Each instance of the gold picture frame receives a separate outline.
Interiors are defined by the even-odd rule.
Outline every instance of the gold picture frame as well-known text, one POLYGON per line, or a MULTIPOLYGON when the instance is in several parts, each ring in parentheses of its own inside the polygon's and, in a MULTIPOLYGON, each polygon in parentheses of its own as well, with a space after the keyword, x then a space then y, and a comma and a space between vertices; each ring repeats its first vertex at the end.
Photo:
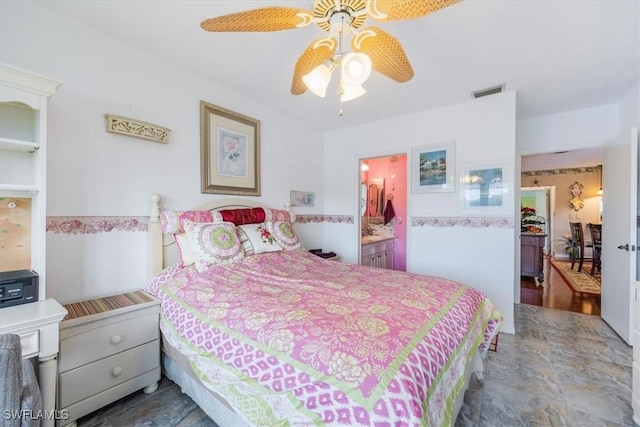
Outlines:
POLYGON ((201 192, 211 194, 223 194, 253 196, 261 196, 260 179, 260 121, 255 119, 209 103, 201 100, 200 104, 201 142, 201 192))

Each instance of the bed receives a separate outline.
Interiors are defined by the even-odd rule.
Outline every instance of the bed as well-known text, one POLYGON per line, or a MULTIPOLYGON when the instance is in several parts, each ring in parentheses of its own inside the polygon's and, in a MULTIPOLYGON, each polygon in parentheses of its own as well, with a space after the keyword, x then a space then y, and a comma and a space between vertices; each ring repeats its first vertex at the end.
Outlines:
POLYGON ((153 195, 150 219, 150 267, 153 277, 147 290, 160 300, 164 372, 220 426, 257 425, 364 425, 368 426, 403 425, 453 426, 472 372, 482 376, 484 358, 492 339, 498 332, 503 319, 487 296, 475 289, 446 279, 325 260, 303 249, 292 226, 296 217, 286 210, 271 209, 243 200, 224 200, 188 211, 161 213, 159 196, 153 195), (187 240, 195 254, 195 264, 186 265, 183 252, 187 240), (206 251, 213 240, 215 255, 206 251))

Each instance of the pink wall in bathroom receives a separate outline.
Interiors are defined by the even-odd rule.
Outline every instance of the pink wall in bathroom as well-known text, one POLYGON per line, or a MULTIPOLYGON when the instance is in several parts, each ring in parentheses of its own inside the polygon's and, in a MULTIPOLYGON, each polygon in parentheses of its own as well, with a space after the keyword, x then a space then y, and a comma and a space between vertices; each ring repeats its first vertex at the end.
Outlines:
POLYGON ((381 178, 385 178, 385 196, 392 193, 394 197, 392 202, 395 214, 395 221, 394 230, 395 234, 394 255, 394 270, 406 271, 407 225, 406 227, 407 213, 407 156, 404 154, 400 155, 370 159, 368 160, 369 172, 363 172, 363 178, 368 185, 370 179, 381 178), (396 157, 398 161, 392 162, 392 157, 396 157))

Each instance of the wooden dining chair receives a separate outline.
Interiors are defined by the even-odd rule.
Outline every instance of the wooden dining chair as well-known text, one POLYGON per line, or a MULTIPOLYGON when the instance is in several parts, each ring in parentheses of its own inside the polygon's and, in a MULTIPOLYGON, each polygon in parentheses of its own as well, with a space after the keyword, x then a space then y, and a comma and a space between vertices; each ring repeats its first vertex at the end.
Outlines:
POLYGON ((572 239, 572 250, 570 255, 571 263, 571 269, 573 269, 576 262, 578 262, 578 267, 577 271, 581 272, 585 258, 584 255, 585 248, 592 247, 592 244, 586 244, 584 240, 584 236, 583 227, 581 222, 570 222, 570 227, 572 239))
POLYGON ((589 223, 588 226, 590 230, 592 246, 592 267, 590 273, 592 276, 597 272, 601 272, 601 242, 602 224, 597 224, 589 223))

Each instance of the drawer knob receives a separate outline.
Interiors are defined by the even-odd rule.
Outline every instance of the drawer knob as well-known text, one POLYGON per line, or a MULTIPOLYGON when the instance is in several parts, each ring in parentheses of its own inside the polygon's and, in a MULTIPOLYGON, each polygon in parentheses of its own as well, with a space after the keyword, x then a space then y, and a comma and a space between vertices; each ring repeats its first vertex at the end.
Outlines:
POLYGON ((114 367, 112 371, 112 375, 115 377, 119 376, 122 372, 122 368, 117 366, 118 367, 114 367))
POLYGON ((113 344, 117 344, 121 342, 122 341, 122 337, 119 335, 114 335, 113 337, 112 335, 111 341, 113 344))

